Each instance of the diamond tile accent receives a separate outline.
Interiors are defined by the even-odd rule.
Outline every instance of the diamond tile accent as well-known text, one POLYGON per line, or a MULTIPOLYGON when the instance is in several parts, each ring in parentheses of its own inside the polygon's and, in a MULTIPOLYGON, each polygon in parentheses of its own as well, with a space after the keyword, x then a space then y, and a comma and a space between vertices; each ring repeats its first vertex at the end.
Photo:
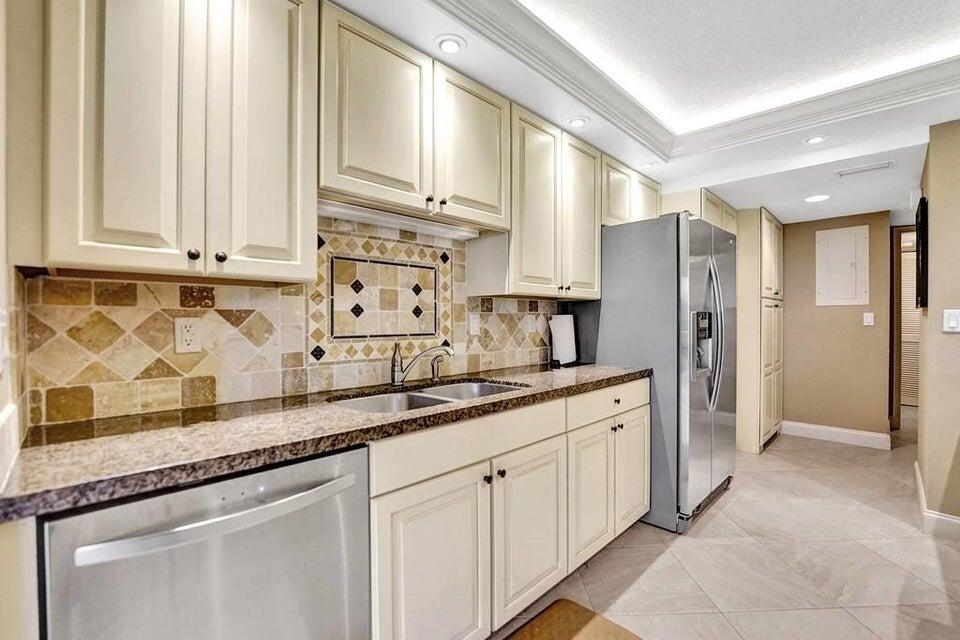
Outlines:
POLYGON ((164 351, 167 347, 173 344, 174 338, 174 322, 165 314, 159 311, 156 311, 139 325, 132 333, 155 351, 159 353, 164 351))
POLYGON ((447 252, 443 252, 440 256, 440 260, 445 264, 450 260, 450 257, 447 252))
POLYGON ((355 293, 359 294, 364 288, 363 284, 360 280, 356 279, 351 283, 350 287, 355 293))
POLYGON ((321 360, 325 354, 324 349, 317 344, 310 352, 311 356, 317 361, 321 360))
POLYGON ((414 294, 419 296, 419 295, 423 290, 419 283, 416 283, 412 288, 412 290, 414 294))
POLYGON ((81 346, 94 353, 100 353, 119 339, 125 333, 122 328, 98 310, 92 312, 79 322, 66 331, 67 335, 81 346))
POLYGON ((364 313, 363 307, 356 303, 350 310, 353 315, 358 318, 364 313))
POLYGON ((56 331, 34 316, 35 315, 27 313, 27 353, 35 351, 42 346, 56 335, 56 331))
POLYGON ((419 306, 415 306, 412 311, 413 315, 418 318, 423 314, 423 310, 419 306))
POLYGON ((276 330, 274 325, 261 311, 256 311, 239 328, 240 333, 255 346, 260 347, 269 340, 276 330))
POLYGON ((217 313, 233 326, 238 327, 250 317, 254 313, 254 309, 240 309, 234 310, 218 309, 217 313))
POLYGON ((165 378, 180 377, 181 375, 174 367, 161 358, 157 358, 141 371, 136 377, 137 380, 141 380, 165 378))
POLYGON ((326 242, 322 236, 318 234, 317 237, 317 249, 319 250, 323 248, 326 244, 326 242))
POLYGON ((131 335, 127 334, 101 355, 101 361, 126 380, 131 380, 145 368, 157 356, 139 340, 131 335))

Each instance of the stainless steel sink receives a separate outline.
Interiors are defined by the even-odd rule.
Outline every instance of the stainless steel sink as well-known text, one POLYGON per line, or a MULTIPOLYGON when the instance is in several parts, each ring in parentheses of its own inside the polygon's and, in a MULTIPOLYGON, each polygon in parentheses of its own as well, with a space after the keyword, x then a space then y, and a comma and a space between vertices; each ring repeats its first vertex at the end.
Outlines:
POLYGON ((440 397, 433 397, 410 392, 398 392, 334 401, 332 404, 360 411, 372 413, 386 413, 399 412, 433 406, 448 403, 453 400, 440 397))
POLYGON ((522 387, 491 382, 483 381, 479 382, 468 382, 447 384, 423 389, 418 393, 454 400, 464 400, 515 391, 522 387))

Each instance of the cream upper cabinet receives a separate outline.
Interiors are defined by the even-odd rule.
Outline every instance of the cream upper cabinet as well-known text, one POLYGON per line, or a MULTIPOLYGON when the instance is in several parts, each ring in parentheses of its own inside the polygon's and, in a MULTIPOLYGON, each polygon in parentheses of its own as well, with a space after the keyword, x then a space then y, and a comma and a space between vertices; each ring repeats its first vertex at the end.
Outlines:
POLYGON ((148 272, 203 272, 203 262, 188 258, 191 249, 204 250, 207 21, 207 1, 183 3, 178 0, 104 1, 51 0, 47 6, 47 70, 45 124, 45 263, 54 266, 132 270, 148 272))
POLYGON ((305 281, 315 278, 316 105, 318 0, 295 3, 287 0, 198 0, 194 2, 163 0, 82 2, 51 0, 49 10, 46 148, 45 264, 66 267, 305 281))
POLYGON ((272 277, 278 280, 310 280, 316 277, 316 148, 300 141, 316 139, 318 1, 294 2, 287 0, 210 0, 211 11, 208 137, 208 195, 206 267, 209 274, 242 277, 272 277))
POLYGON ((490 463, 486 461, 375 498, 371 500, 373 638, 384 640, 431 638, 439 640, 484 640, 491 633, 490 598, 491 551, 490 546, 490 463))
POLYGON ((432 59, 393 37, 325 1, 323 7, 321 44, 320 187, 323 191, 350 195, 373 203, 428 211, 433 198, 433 65, 432 59))
POLYGON ((434 210, 444 218, 472 223, 493 229, 510 230, 510 102, 502 96, 435 61, 434 66, 434 147, 435 195, 434 210))
POLYGON ((606 225, 620 224, 631 221, 634 207, 633 200, 637 175, 635 171, 615 159, 603 154, 602 159, 602 223, 606 225))
POLYGON ((723 228, 736 236, 737 233, 737 210, 733 207, 725 202, 724 202, 722 207, 723 215, 723 228))
MULTIPOLYGON (((493 628, 499 628, 542 595, 567 574, 567 484, 566 436, 560 435, 493 459, 493 628)), ((405 637, 438 637, 435 633, 405 637)), ((439 606, 447 606, 442 597, 439 606)))
POLYGON ((762 208, 761 213, 761 296, 779 299, 783 299, 783 231, 781 223, 771 214, 762 208))
POLYGON ((568 545, 569 553, 568 568, 572 571, 581 565, 615 537, 614 506, 615 486, 614 469, 616 422, 612 417, 572 431, 568 435, 568 545))
POLYGON ((649 476, 650 472, 650 406, 648 404, 615 417, 615 424, 617 428, 615 442, 615 534, 618 535, 628 528, 649 510, 650 500, 649 476))
POLYGON ((516 105, 512 107, 512 195, 513 217, 510 238, 510 268, 514 293, 553 296, 558 295, 561 285, 561 168, 562 148, 561 131, 553 125, 516 105))
POLYGON ((595 299, 600 298, 600 259, 601 155, 599 151, 564 132, 563 138, 562 183, 563 192, 562 199, 562 270, 563 296, 572 298, 595 299))
POLYGON ((637 173, 635 182, 636 192, 633 199, 634 203, 634 209, 633 218, 638 220, 655 218, 659 216, 661 211, 661 199, 660 184, 641 174, 637 173))
POLYGON ((701 218, 719 228, 724 228, 723 201, 705 189, 701 191, 702 202, 701 209, 701 218))

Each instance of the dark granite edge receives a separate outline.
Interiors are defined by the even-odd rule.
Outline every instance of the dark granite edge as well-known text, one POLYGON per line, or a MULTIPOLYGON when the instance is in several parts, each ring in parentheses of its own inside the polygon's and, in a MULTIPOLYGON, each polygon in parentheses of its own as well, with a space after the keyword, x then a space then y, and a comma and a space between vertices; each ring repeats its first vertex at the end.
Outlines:
POLYGON ((167 489, 186 487, 236 473, 250 471, 269 465, 291 462, 319 454, 330 453, 353 446, 382 439, 575 395, 652 376, 652 369, 643 369, 553 389, 538 391, 515 397, 495 399, 480 404, 458 407, 423 416, 417 416, 289 443, 206 459, 149 469, 144 471, 0 499, 0 522, 36 516, 50 515, 167 489))

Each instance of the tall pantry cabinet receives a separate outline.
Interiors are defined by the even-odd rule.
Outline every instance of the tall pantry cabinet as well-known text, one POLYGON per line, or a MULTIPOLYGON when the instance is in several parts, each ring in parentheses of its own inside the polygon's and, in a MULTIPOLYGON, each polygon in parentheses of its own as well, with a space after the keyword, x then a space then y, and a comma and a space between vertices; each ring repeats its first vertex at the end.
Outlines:
POLYGON ((742 451, 759 454, 765 444, 781 428, 783 417, 783 319, 784 315, 783 278, 783 226, 771 212, 762 208, 738 211, 738 333, 737 448, 742 451))

